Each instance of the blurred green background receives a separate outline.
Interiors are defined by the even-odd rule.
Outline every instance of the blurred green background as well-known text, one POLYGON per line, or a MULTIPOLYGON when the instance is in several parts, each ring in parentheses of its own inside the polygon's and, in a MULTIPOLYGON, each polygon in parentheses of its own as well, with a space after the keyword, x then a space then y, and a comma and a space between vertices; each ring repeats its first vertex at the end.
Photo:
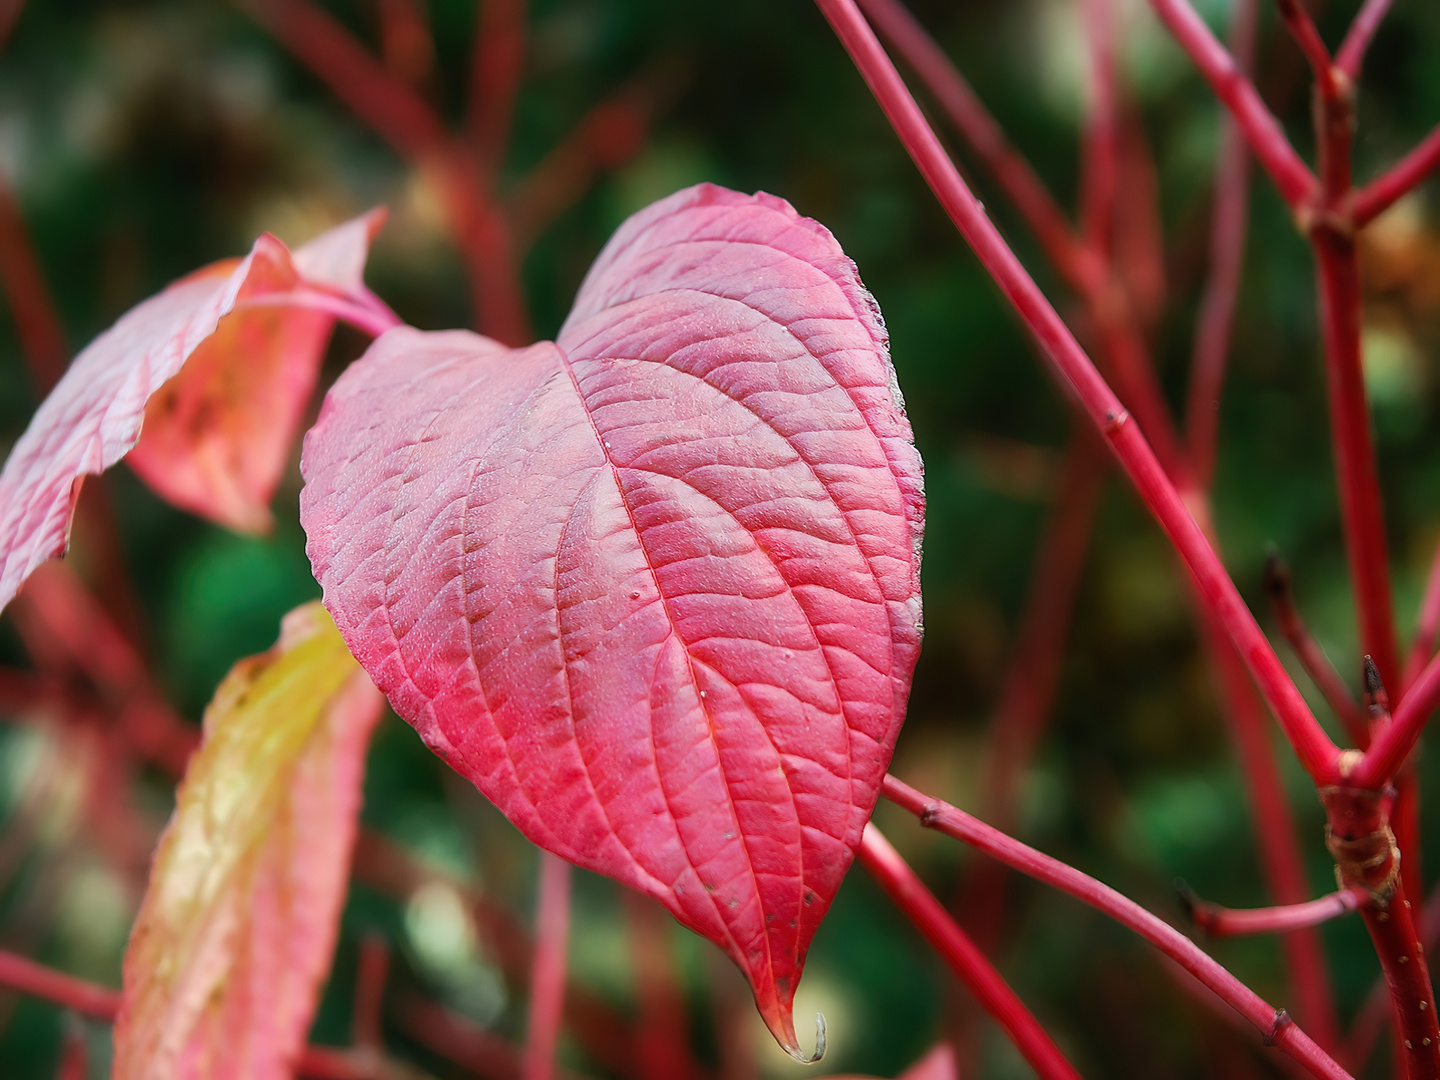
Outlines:
MULTIPOLYGON (((880 302, 926 470, 929 505, 924 571, 927 637, 893 771, 921 788, 973 809, 994 707, 1069 427, 1069 412, 1026 337, 924 186, 815 8, 800 0, 533 0, 527 13, 528 57, 502 182, 516 187, 596 102, 639 73, 663 71, 666 90, 642 148, 598 178, 538 236, 522 265, 536 335, 553 336, 592 257, 626 214, 699 179, 781 195, 834 231, 880 302)), ((74 351, 132 305, 202 263, 241 252, 265 228, 294 243, 378 202, 391 206, 367 279, 404 319, 426 330, 471 325, 470 288, 430 187, 240 9, 215 0, 30 3, 0 58, 0 171, 16 193, 74 351)), ((1173 555, 1124 483, 1111 476, 1089 552, 1054 715, 1026 787, 1021 835, 1175 919, 1174 878, 1229 906, 1263 904, 1245 796, 1173 555)), ((1214 512, 1230 570, 1267 629, 1259 571, 1272 545, 1291 563, 1300 609, 1353 687, 1360 666, 1332 477, 1310 253, 1263 176, 1254 178, 1252 224, 1223 418, 1214 512)), ((1272 1075, 1281 1072, 1253 1038, 1197 1004, 1145 946, 1097 915, 1041 887, 1014 881, 999 966, 1088 1077, 1272 1075)), ((296 517, 297 468, 277 496, 274 537, 240 538, 164 506, 122 466, 96 485, 113 505, 138 606, 132 621, 170 699, 193 720, 233 661, 270 645, 283 612, 316 594, 296 517)), ((1440 527, 1440 212, 1433 183, 1380 222, 1367 242, 1367 382, 1373 398, 1402 640, 1407 640, 1440 527)), ((0 728, 0 944, 115 986, 138 883, 89 839, 65 793, 92 747, 51 717, 0 728)), ((796 1016, 826 1012, 833 1053, 820 1070, 894 1076, 944 1033, 962 1039, 975 1077, 1028 1076, 1026 1068, 863 873, 851 873, 813 949, 796 1016)), ((1085 59, 1073 0, 918 0, 914 8, 1067 207, 1075 198, 1085 59)), ((1204 272, 1218 112, 1206 89, 1139 0, 1119 0, 1123 73, 1157 160, 1168 304, 1152 338, 1161 380, 1179 409, 1204 272)), ((525 1001, 506 982, 452 893, 430 888, 401 901, 355 886, 315 1040, 346 1043, 358 940, 380 932, 394 945, 393 992, 419 991, 513 1039, 524 1037, 525 1001)), ((528 923, 533 904, 535 851, 391 716, 371 752, 365 821, 480 888, 528 923)), ((1401 0, 1372 48, 1360 94, 1357 175, 1371 177, 1440 119, 1440 5, 1401 0)), ((728 1079, 799 1075, 748 1014, 737 977, 710 946, 673 927, 673 942, 698 1056, 728 1079)), ((630 942, 615 887, 579 874, 570 958, 575 977, 627 1013, 635 1010, 630 942)), ((0 1074, 20 1080, 53 1076, 65 1020, 50 1005, 0 998, 0 1074)), ((458 125, 478 4, 430 0, 435 52, 422 92, 458 125)), ((1256 82, 1308 155, 1308 77, 1264 2, 1256 82)), ((884 806, 879 823, 942 898, 951 898, 975 858, 884 806)), ((37 402, 6 304, 0 303, 0 449, 20 434, 37 402)), ((1354 919, 1324 929, 1343 1017, 1354 1014, 1379 969, 1354 919)), ((1315 894, 1334 888, 1314 793, 1276 736, 1315 894)), ((1216 943, 1212 950, 1270 1001, 1288 1000, 1276 941, 1216 943)), ((981 198, 1063 313, 1075 308, 1006 203, 979 178, 981 198)), ((333 0, 326 7, 376 49, 378 8, 369 0, 333 0)), ((467 1075, 388 1026, 391 1051, 439 1077, 467 1075)), ((146 773, 133 801, 156 827, 168 810, 169 782, 146 773)), ((1440 800, 1425 798, 1424 876, 1440 865, 1440 800)), ((1317 14, 1327 41, 1338 42, 1357 3, 1329 0, 1317 14)), ((326 383, 364 348, 360 336, 341 330, 327 360, 326 383)), ((29 666, 11 623, 0 619, 0 663, 29 666)), ((108 1028, 89 1027, 93 1076, 105 1075, 108 1028)), ((605 1071, 567 1038, 565 1063, 596 1077, 605 1071)), ((1229 4, 1207 0, 1201 12, 1223 29, 1229 4)), ((1433 756, 1421 756, 1422 790, 1438 771, 1433 756)), ((82 535, 74 562, 91 570, 82 535)))

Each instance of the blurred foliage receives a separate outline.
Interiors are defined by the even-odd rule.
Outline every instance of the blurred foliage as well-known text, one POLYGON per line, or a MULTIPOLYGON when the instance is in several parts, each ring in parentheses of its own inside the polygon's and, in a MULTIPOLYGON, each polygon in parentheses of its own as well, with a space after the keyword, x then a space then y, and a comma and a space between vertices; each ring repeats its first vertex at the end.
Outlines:
MULTIPOLYGON (((553 335, 592 256, 628 212, 701 178, 780 194, 836 232, 883 307, 926 471, 930 504, 924 567, 927 638, 894 771, 926 790, 973 807, 994 707, 1070 418, 1029 341, 921 182, 816 10, 798 1, 533 0, 527 63, 504 180, 514 185, 600 98, 646 65, 665 62, 684 76, 640 154, 600 180, 538 238, 522 269, 536 334, 553 335)), ((262 228, 294 242, 376 202, 393 208, 368 278, 404 319, 426 329, 469 324, 469 288, 428 186, 238 9, 217 0, 50 0, 29 5, 0 60, 0 170, 16 191, 74 349, 131 305, 204 262, 242 251, 262 228)), ((1054 718, 1028 782, 1022 837, 1174 916, 1173 878, 1226 905, 1264 903, 1242 784, 1190 620, 1178 565, 1141 506, 1112 477, 1094 534, 1054 718)), ((1235 347, 1224 399, 1215 514, 1230 570, 1258 612, 1260 563, 1273 544, 1291 562, 1300 607, 1344 675, 1358 682, 1356 638, 1334 494, 1309 252, 1263 177, 1257 177, 1235 347)), ((1256 1042, 1207 1010, 1134 938, 1065 898, 1013 879, 1001 968, 1087 1076, 1267 1075, 1274 1067, 1256 1042)), ((237 538, 164 506, 122 467, 87 489, 113 506, 135 602, 107 594, 112 610, 138 631, 166 692, 193 719, 230 663, 273 642, 281 613, 315 595, 295 517, 298 469, 278 496, 274 537, 237 538)), ((33 720, 0 731, 0 942, 113 985, 144 867, 116 865, 90 837, 73 795, 98 753, 71 724, 33 720)), ((1440 209, 1433 184, 1380 221, 1366 243, 1368 363, 1400 617, 1407 636, 1440 526, 1440 209)), ((1024 1066, 863 874, 852 874, 817 939, 796 1014, 827 1012, 835 1069, 894 1076, 942 1032, 970 1034, 983 1077, 1026 1076, 1024 1066)), ((1084 58, 1072 0, 920 0, 914 7, 1063 202, 1074 201, 1084 58)), ((1171 404, 1180 407, 1205 256, 1217 106, 1140 0, 1117 0, 1125 18, 1124 74, 1157 159, 1170 302, 1152 343, 1171 404)), ((534 851, 392 716, 375 741, 364 820, 530 919, 534 851)), ((379 931, 395 945, 394 987, 429 994, 513 1038, 524 1036, 525 1000, 506 984, 453 895, 424 889, 403 903, 356 885, 315 1040, 345 1043, 359 937, 379 931)), ((1382 29, 1365 68, 1355 157, 1362 179, 1398 156, 1440 117, 1440 5, 1403 2, 1382 29)), ((765 1077, 796 1074, 757 1023, 746 1022, 753 1049, 725 1034, 739 979, 711 949, 675 928, 674 943, 698 1046, 710 1062, 754 1057, 765 1077)), ((575 976, 624 1010, 634 1010, 629 940, 614 886, 580 875, 571 953, 575 976)), ((63 1019, 47 1004, 0 999, 0 1072, 20 1080, 53 1076, 63 1019)), ((1309 149, 1307 73, 1265 3, 1256 81, 1304 153, 1309 149)), ((426 93, 458 123, 476 11, 475 0, 430 0, 437 55, 426 93)), ((943 897, 975 859, 884 806, 880 824, 943 897)), ((0 448, 18 436, 36 403, 7 307, 0 303, 0 448)), ((1324 930, 1344 1017, 1353 1015, 1379 969, 1354 920, 1324 930)), ((1313 792, 1281 746, 1314 890, 1334 888, 1313 792)), ((1275 941, 1218 944, 1214 951, 1271 1001, 1287 999, 1275 941)), ((1008 206, 979 181, 993 215, 1063 312, 1074 308, 1008 206)), ((147 774, 132 801, 154 828, 168 811, 169 781, 147 774)), ((371 0, 328 0, 328 7, 373 46, 377 20, 371 0)), ((389 1045, 439 1077, 461 1074, 392 1028, 389 1045)), ((1357 3, 1315 3, 1326 40, 1338 42, 1357 3)), ((1440 863, 1440 800, 1426 800, 1426 880, 1440 863)), ((364 345, 344 330, 332 346, 327 383, 364 345)), ((84 532, 71 557, 84 574, 97 574, 104 556, 84 532)), ((28 664, 12 626, 0 621, 0 662, 28 664)), ((94 1076, 104 1075, 106 1029, 91 1028, 94 1076)), ((565 1042, 567 1063, 600 1074, 576 1043, 565 1042)), ((1226 0, 1207 0, 1202 13, 1223 26, 1226 0)), ((1434 754, 1420 760, 1424 782, 1438 779, 1434 754)))

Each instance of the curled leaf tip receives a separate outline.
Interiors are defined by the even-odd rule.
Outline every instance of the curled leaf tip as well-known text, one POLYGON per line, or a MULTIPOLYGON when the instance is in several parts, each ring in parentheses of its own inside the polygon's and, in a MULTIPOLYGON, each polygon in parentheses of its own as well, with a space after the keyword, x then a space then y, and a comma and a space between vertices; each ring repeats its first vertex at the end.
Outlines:
POLYGON ((827 1048, 827 1025, 823 1013, 816 1012, 816 1035, 814 1052, 808 1055, 796 1044, 785 1044, 784 1048, 789 1056, 801 1064, 811 1064, 818 1063, 825 1055, 827 1048))

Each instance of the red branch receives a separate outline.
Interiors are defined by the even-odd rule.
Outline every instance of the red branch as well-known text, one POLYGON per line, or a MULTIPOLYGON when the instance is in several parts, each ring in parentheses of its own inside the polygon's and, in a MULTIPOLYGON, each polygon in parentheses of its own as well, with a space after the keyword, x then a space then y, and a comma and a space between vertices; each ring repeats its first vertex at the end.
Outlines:
MULTIPOLYGON (((1383 1029, 1389 1010, 1390 997, 1383 973, 1376 981, 1363 1006, 1353 1021, 1347 1042, 1346 1055, 1353 1071, 1361 1071, 1368 1060, 1383 1029)), ((1420 917, 1420 939, 1425 950, 1433 949, 1440 940, 1440 889, 1435 889, 1427 899, 1420 917)))
POLYGON ((1435 654, 1437 630, 1440 626, 1440 545, 1437 546, 1429 571, 1417 621, 1417 627, 1400 688, 1400 697, 1403 698, 1424 667, 1435 654))
POLYGON ((1011 146, 1001 128, 947 56, 899 0, 859 0, 867 17, 914 71, 1032 231, 1058 272, 1079 292, 1092 291, 1103 276, 1101 262, 1079 240, 1066 217, 1026 159, 1011 146))
POLYGON ((1366 0, 1353 20, 1335 60, 1335 66, 1353 82, 1358 80, 1365 54, 1376 31, 1391 5, 1392 0, 1366 0))
POLYGON ((539 891, 536 942, 533 958, 528 1026, 523 1075, 525 1080, 553 1080, 555 1066, 554 1060, 562 1022, 565 996, 571 875, 569 864, 557 856, 541 850, 539 861, 539 891))
POLYGON ((1215 94, 1230 111, 1244 133, 1257 159, 1270 175, 1280 193, 1292 210, 1298 212, 1305 208, 1317 192, 1319 182, 1290 144, 1278 122, 1263 103, 1253 85, 1213 35, 1187 0, 1150 0, 1151 5, 1210 85, 1215 94))
POLYGON ((622 899, 630 940, 630 955, 639 1010, 638 1041, 640 1076, 647 1080, 690 1080, 699 1074, 690 1054, 689 1025, 684 995, 676 975, 675 961, 670 938, 671 918, 658 902, 631 889, 624 889, 622 899))
POLYGON ((980 951, 871 822, 865 828, 857 855, 863 866, 945 961, 1007 1035, 1042 1080, 1078 1080, 1079 1075, 1050 1037, 980 951))
POLYGON ((0 985, 59 1005, 81 1015, 103 1020, 113 1020, 119 1009, 120 997, 119 992, 53 970, 19 955, 6 951, 0 951, 0 985))
POLYGON ((1314 927, 1356 910, 1369 898, 1362 890, 1345 889, 1302 903, 1255 909, 1232 909, 1204 901, 1187 888, 1181 888, 1180 896, 1187 913, 1196 926, 1208 936, 1218 938, 1283 933, 1314 927))
POLYGON ((1379 789, 1393 778, 1408 756, 1425 724, 1440 703, 1440 656, 1435 656, 1423 669, 1394 711, 1391 722, 1377 736, 1361 762, 1354 770, 1348 782, 1356 787, 1379 789))
POLYGON ((390 953, 388 945, 384 938, 374 934, 367 934, 361 939, 357 974, 353 998, 352 1021, 352 1037, 357 1046, 378 1051, 382 1046, 382 1013, 385 985, 389 971, 390 953))
POLYGON ((1328 49, 1325 45, 1313 20, 1300 0, 1277 0, 1282 19, 1310 66, 1320 93, 1325 99, 1333 99, 1339 92, 1339 86, 1328 49))
POLYGON ((1417 146, 1384 173, 1354 194, 1351 204, 1351 219, 1356 230, 1363 227, 1424 181, 1440 162, 1440 125, 1437 125, 1417 146))
POLYGON ((46 285, 43 273, 15 198, 4 180, 0 177, 0 283, 6 295, 24 356, 37 389, 41 395, 48 394, 65 370, 69 355, 62 327, 46 285))
POLYGON ((1080 196, 1082 233, 1088 246, 1103 260, 1109 260, 1112 218, 1117 182, 1119 152, 1117 116, 1117 86, 1115 66, 1114 15, 1110 0, 1082 0, 1080 7, 1088 51, 1088 83, 1089 99, 1081 150, 1080 196))
POLYGON ((1352 238, 1324 227, 1311 232, 1316 257, 1336 472, 1342 522, 1357 610, 1362 651, 1372 655, 1385 685, 1399 686, 1400 677, 1383 510, 1361 358, 1361 291, 1357 252, 1352 238))
POLYGON ((1310 632, 1294 604, 1289 570, 1277 556, 1271 556, 1267 561, 1265 572, 1265 587, 1282 633, 1306 671, 1346 729, 1355 745, 1362 749, 1368 748, 1370 741, 1369 721, 1351 694, 1349 689, 1310 632))
POLYGON ((380 26, 381 52, 387 68, 398 77, 412 85, 418 86, 427 82, 433 73, 435 57, 433 36, 429 25, 426 8, 422 0, 375 0, 380 26))
POLYGON ((950 805, 927 796, 887 774, 883 791, 885 797, 918 817, 923 825, 949 835, 1029 876, 1057 888, 1131 928, 1181 966, 1260 1031, 1267 1041, 1295 1060, 1315 1076, 1345 1080, 1349 1075, 1282 1011, 1274 1009, 1183 934, 1120 893, 1068 865, 1024 845, 950 805))
POLYGON ((1055 366, 1062 381, 1074 393, 1105 438, 1194 577, 1203 601, 1236 643, 1308 773, 1323 782, 1335 776, 1337 749, 1321 728, 1271 648, 1183 499, 1160 467, 1150 446, 1043 294, 1007 246, 962 179, 852 0, 817 0, 922 173, 960 231, 1055 366))
MULTIPOLYGON (((1209 274, 1196 323, 1189 390, 1186 401, 1186 427, 1192 466, 1201 490, 1211 489, 1217 451, 1221 393, 1231 345, 1232 329, 1242 275, 1248 219, 1249 162, 1246 141, 1234 118, 1227 113, 1222 116, 1220 141, 1214 185, 1209 257, 1209 274)), ((1240 70, 1248 72, 1252 65, 1256 20, 1256 0, 1236 0, 1230 30, 1230 49, 1240 70)))

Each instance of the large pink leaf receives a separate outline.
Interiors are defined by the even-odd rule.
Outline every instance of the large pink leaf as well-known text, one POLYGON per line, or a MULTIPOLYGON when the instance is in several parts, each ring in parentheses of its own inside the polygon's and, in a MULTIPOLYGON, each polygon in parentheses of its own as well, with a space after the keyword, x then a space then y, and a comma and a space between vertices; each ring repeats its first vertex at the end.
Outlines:
POLYGON ((35 567, 65 550, 75 501, 83 478, 109 468, 135 446, 144 421, 159 429, 135 463, 142 476, 166 498, 230 524, 257 528, 269 520, 266 508, 313 386, 332 319, 327 315, 254 303, 270 294, 287 293, 303 282, 338 293, 357 281, 367 239, 381 219, 372 214, 343 225, 292 254, 274 236, 262 235, 244 259, 219 262, 178 282, 129 311, 76 358, 16 444, 0 476, 0 609, 5 606, 35 567), (193 357, 197 365, 197 379, 175 378, 193 357), (147 415, 147 406, 158 393, 162 408, 147 415), (238 438, 246 444, 238 451, 226 447, 238 438))
POLYGON ((483 791, 538 845, 660 898, 683 923, 724 947, 750 978, 760 1010, 781 1044, 800 1056, 790 1009, 807 950, 869 819, 900 726, 920 637, 918 554, 923 508, 920 464, 898 396, 878 310, 831 234, 778 199, 699 185, 656 204, 626 222, 598 259, 556 344, 514 350, 465 332, 389 331, 337 382, 304 446, 301 515, 326 603, 355 655, 430 746, 483 791))

